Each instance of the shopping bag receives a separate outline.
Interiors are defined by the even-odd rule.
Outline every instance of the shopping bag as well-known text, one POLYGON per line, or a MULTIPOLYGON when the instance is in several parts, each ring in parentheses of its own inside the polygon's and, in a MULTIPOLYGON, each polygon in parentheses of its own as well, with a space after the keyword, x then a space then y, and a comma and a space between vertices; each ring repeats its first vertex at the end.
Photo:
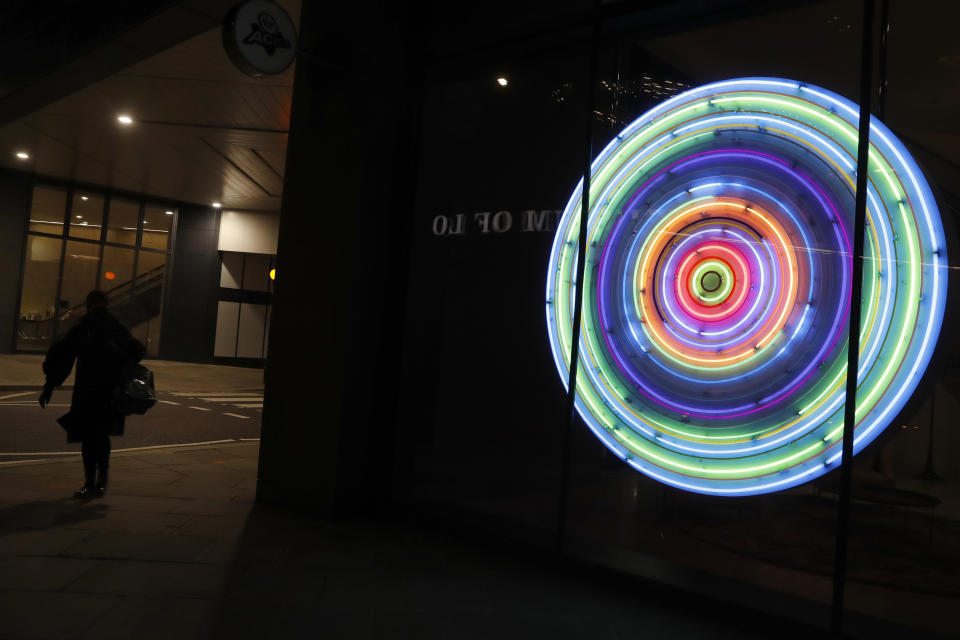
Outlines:
POLYGON ((154 376, 152 372, 141 364, 129 365, 123 369, 121 383, 114 392, 112 398, 112 404, 115 410, 122 415, 143 414, 156 404, 156 394, 154 384, 154 376))

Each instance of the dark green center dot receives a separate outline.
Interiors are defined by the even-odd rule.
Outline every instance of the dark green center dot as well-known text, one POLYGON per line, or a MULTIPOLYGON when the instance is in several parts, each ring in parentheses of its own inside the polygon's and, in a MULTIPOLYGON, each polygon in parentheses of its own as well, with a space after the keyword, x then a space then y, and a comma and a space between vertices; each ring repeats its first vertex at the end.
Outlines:
POLYGON ((718 290, 722 284, 722 276, 715 271, 708 271, 702 275, 700 280, 700 284, 703 290, 707 292, 713 292, 718 290))

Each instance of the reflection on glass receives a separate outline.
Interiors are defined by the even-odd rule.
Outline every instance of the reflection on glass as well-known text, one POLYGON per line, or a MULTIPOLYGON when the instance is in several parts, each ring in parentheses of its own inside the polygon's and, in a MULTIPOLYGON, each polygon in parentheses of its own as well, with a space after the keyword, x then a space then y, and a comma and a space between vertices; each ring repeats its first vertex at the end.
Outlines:
POLYGON ((116 198, 111 198, 109 206, 108 225, 106 240, 110 242, 129 245, 134 245, 136 240, 140 206, 138 202, 116 198))
POLYGON ((48 343, 54 331, 57 289, 63 240, 30 235, 28 239, 17 334, 17 348, 29 350, 44 349, 48 343))
POLYGON ((610 153, 603 171, 597 171, 590 192, 609 200, 609 209, 593 206, 584 264, 588 265, 579 384, 581 416, 574 427, 566 542, 573 553, 662 580, 682 580, 704 591, 706 582, 721 586, 725 596, 744 604, 760 597, 809 624, 826 627, 832 587, 837 505, 828 488, 835 482, 840 433, 830 419, 845 398, 833 379, 845 371, 850 269, 846 260, 852 235, 857 123, 841 120, 847 111, 813 86, 848 96, 857 95, 860 30, 840 33, 826 17, 857 23, 860 2, 827 2, 736 19, 711 21, 693 30, 636 38, 612 52, 599 71, 594 154, 610 153), (644 162, 635 177, 618 176, 622 189, 609 183, 633 150, 644 162), (789 78, 798 82, 759 83, 746 93, 731 79, 750 75, 789 78), (763 55, 712 44, 749 39, 763 55), (616 137, 650 108, 666 104, 623 138, 616 137), (664 102, 682 91, 720 81, 714 88, 664 102), (794 55, 816 41, 815 58, 794 55), (615 229, 606 214, 624 214, 615 229), (822 133, 842 130, 843 143, 822 133), (603 257, 590 244, 600 234, 603 257), (625 146, 636 132, 637 148, 625 146), (779 267, 764 251, 784 261, 779 267))
POLYGON ((146 345, 148 356, 158 356, 162 313, 162 300, 165 281, 167 258, 167 254, 140 251, 137 262, 137 276, 135 282, 135 289, 131 294, 129 307, 126 318, 134 335, 146 345))
POLYGON ((91 243, 68 241, 66 246, 60 295, 60 325, 59 329, 61 333, 74 324, 83 314, 86 295, 95 288, 100 256, 100 245, 91 243))
POLYGON ((107 292, 113 299, 113 292, 130 287, 133 274, 134 250, 114 247, 105 246, 103 253, 103 263, 100 277, 99 288, 107 292))
POLYGON ((140 246, 154 249, 165 250, 169 249, 170 238, 175 209, 156 205, 146 205, 144 212, 143 231, 140 246))
POLYGON ((81 192, 75 192, 72 199, 69 233, 71 237, 95 240, 100 240, 101 236, 104 205, 104 200, 102 196, 81 192))
MULTIPOLYGON (((957 234, 950 221, 960 216, 956 194, 960 173, 960 148, 942 123, 960 111, 960 97, 955 88, 959 60, 953 48, 953 28, 960 16, 957 3, 933 2, 922 11, 891 2, 888 59, 888 89, 884 112, 880 119, 903 141, 932 187, 947 233, 945 257, 952 268, 940 281, 948 283, 946 313, 936 348, 943 367, 930 367, 912 402, 869 447, 854 458, 847 582, 848 627, 862 637, 867 635, 860 616, 878 619, 891 636, 907 638, 957 636, 956 610, 960 600, 960 472, 960 440, 956 426, 960 405, 960 345, 955 336, 958 308, 960 251, 957 234)), ((931 279, 923 275, 919 317, 933 300, 931 279)), ((902 233, 897 240, 898 254, 910 246, 902 233)), ((900 272, 913 265, 901 263, 890 266, 900 272)), ((933 258, 927 252, 923 259, 927 270, 933 258)), ((906 198, 906 207, 915 206, 912 198, 906 198)))
POLYGON ((60 235, 63 234, 64 217, 66 212, 67 193, 65 190, 35 185, 31 205, 29 231, 60 235))

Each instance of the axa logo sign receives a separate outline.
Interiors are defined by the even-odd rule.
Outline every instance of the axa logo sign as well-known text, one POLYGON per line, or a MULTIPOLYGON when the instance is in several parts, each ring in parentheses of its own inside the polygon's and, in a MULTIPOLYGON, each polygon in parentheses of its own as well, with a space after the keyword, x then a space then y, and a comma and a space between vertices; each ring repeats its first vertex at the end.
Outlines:
POLYGON ((285 71, 294 60, 296 49, 296 28, 291 18, 282 7, 268 0, 253 0, 236 5, 226 16, 223 27, 223 38, 225 50, 232 61, 240 70, 254 76, 272 75, 285 71))
POLYGON ((246 45, 261 46, 268 56, 273 56, 278 49, 291 49, 291 43, 279 29, 276 18, 271 13, 261 12, 258 16, 256 22, 251 24, 248 35, 241 42, 246 45))

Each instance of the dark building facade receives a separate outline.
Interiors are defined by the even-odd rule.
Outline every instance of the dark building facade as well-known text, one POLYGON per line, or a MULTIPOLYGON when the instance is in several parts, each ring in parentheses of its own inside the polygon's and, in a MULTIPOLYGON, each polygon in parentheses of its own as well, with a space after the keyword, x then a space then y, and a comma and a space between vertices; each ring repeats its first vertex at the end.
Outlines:
MULTIPOLYGON (((771 615, 776 623, 869 638, 956 636, 958 495, 956 362, 957 166, 957 52, 952 49, 953 5, 938 1, 922 12, 895 2, 620 2, 490 2, 468 5, 280 3, 299 25, 296 65, 274 76, 242 76, 221 48, 221 21, 235 2, 209 2, 185 23, 170 2, 149 16, 126 16, 154 48, 115 65, 90 62, 97 91, 110 96, 109 129, 91 118, 78 124, 111 137, 97 163, 83 160, 99 147, 80 135, 68 161, 27 166, 10 156, 0 177, 0 268, 0 350, 37 351, 70 322, 81 291, 96 283, 110 289, 155 358, 266 367, 257 499, 328 517, 417 517, 468 530, 520 549, 667 587, 681 599, 730 606, 735 616, 771 615), (769 333, 708 350, 714 306, 747 324, 769 316, 717 297, 741 283, 744 301, 771 292, 769 333), (851 396, 870 405, 844 430, 854 265, 864 268, 860 358, 876 365, 851 396), (859 171, 857 105, 866 94, 878 124, 870 140, 889 163, 859 171), (687 146, 690 155, 643 173, 652 150, 687 146), (118 138, 114 116, 130 112, 144 137, 118 138), (649 230, 643 222, 676 210, 683 224, 649 230), (665 272, 684 249, 700 271, 665 272), (620 291, 623 312, 606 314, 612 290, 620 291), (768 362, 761 373, 721 359, 768 362), (870 195, 858 210, 856 194, 862 174, 870 195), (683 326, 680 304, 705 324, 683 326), (699 233, 721 247, 684 245, 699 233), (623 169, 602 173, 618 148, 623 169), (608 203, 621 223, 601 227, 608 203), (855 251, 857 228, 865 233, 864 251, 855 251), (660 243, 649 261, 645 237, 660 243), (603 287, 616 271, 622 288, 603 287)), ((0 97, 0 113, 53 135, 55 115, 80 113, 97 99, 55 72, 30 103, 0 97)), ((30 141, 0 123, 0 142, 14 152, 30 141)), ((133 36, 121 29, 99 37, 114 44, 133 36)))

